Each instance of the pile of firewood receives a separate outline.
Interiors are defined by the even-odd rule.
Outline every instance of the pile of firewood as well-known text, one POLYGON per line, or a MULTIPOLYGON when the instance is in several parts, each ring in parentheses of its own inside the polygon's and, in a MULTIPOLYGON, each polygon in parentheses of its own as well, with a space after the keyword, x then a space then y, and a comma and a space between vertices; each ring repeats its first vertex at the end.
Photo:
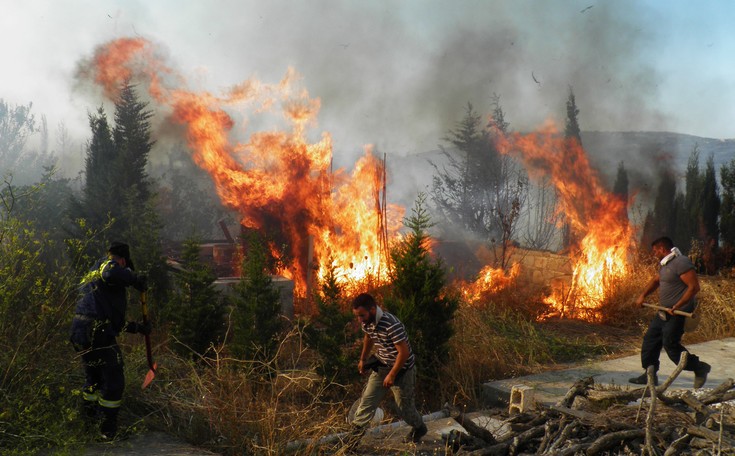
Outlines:
POLYGON ((486 429, 477 425, 456 408, 450 414, 467 432, 452 431, 447 438, 447 445, 455 455, 474 455, 479 456, 531 454, 556 455, 693 455, 735 455, 735 406, 728 401, 735 401, 735 381, 730 379, 718 386, 697 396, 688 390, 681 392, 666 392, 668 388, 681 371, 687 359, 683 355, 679 366, 661 386, 654 386, 652 367, 648 371, 649 381, 647 387, 628 390, 596 388, 592 378, 580 379, 557 404, 541 408, 533 413, 527 411, 504 420, 509 432, 496 436, 486 429))

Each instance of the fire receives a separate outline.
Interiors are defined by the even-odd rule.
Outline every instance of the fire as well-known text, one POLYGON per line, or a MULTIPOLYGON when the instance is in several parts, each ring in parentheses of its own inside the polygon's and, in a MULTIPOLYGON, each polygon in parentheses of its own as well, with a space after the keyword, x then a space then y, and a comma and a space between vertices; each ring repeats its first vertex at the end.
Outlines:
POLYGON ((473 303, 477 302, 486 294, 496 293, 510 286, 516 279, 520 272, 520 263, 515 263, 507 272, 501 268, 495 268, 490 265, 485 266, 478 274, 477 279, 472 283, 461 285, 460 289, 466 302, 473 303))
POLYGON ((628 254, 633 246, 635 231, 625 216, 626 202, 607 191, 601 183, 597 172, 591 167, 586 153, 578 141, 566 139, 558 133, 552 124, 547 124, 538 132, 527 134, 513 134, 498 138, 500 152, 517 155, 522 161, 531 177, 550 176, 558 194, 557 210, 564 214, 578 240, 570 251, 573 267, 573 278, 569 289, 562 293, 558 290, 546 300, 559 313, 565 316, 590 320, 600 320, 599 309, 610 292, 612 284, 628 275, 628 254))
POLYGON ((113 99, 124 82, 132 78, 147 81, 148 92, 159 108, 170 111, 170 120, 183 126, 194 162, 210 174, 223 205, 238 212, 244 227, 269 234, 271 250, 287 263, 285 269, 279 272, 294 279, 296 294, 305 295, 310 274, 316 265, 307 263, 311 253, 324 264, 316 266, 317 277, 322 277, 330 266, 345 284, 369 277, 386 279, 385 250, 388 240, 396 235, 403 215, 403 208, 387 205, 384 200, 385 174, 384 164, 367 149, 350 176, 342 170, 331 171, 332 141, 329 133, 323 133, 317 142, 307 141, 307 129, 314 124, 320 108, 320 100, 297 88, 298 76, 292 68, 278 84, 266 84, 256 80, 248 80, 236 85, 222 96, 187 89, 184 79, 157 59, 153 45, 142 38, 114 40, 98 48, 89 70, 83 73, 103 88, 106 95, 113 99), (238 109, 246 115, 263 115, 274 112, 279 105, 281 128, 251 133, 245 143, 235 142, 233 134, 244 130, 244 122, 237 123, 227 109, 238 109))

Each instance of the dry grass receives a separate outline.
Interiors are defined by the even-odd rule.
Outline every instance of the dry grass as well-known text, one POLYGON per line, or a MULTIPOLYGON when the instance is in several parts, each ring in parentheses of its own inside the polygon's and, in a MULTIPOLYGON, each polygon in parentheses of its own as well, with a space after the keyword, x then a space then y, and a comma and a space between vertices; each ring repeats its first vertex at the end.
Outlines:
POLYGON ((698 296, 698 306, 695 314, 699 319, 699 323, 695 331, 685 334, 684 342, 693 343, 735 336, 735 279, 729 277, 711 276, 700 276, 700 284, 701 290, 698 296))
POLYGON ((149 425, 163 428, 194 444, 225 454, 282 454, 288 442, 306 441, 299 454, 309 454, 315 447, 308 441, 346 430, 346 403, 343 399, 350 389, 327 382, 315 375, 311 368, 300 366, 300 356, 306 352, 300 342, 301 335, 294 330, 283 339, 280 352, 267 362, 242 361, 227 356, 225 347, 219 347, 210 358, 202 359, 197 363, 188 362, 172 352, 168 352, 158 360, 160 367, 154 382, 131 406, 146 414, 149 425))
MULTIPOLYGON (((161 368, 154 382, 136 404, 154 419, 145 422, 155 422, 191 442, 225 454, 283 454, 288 442, 304 442, 298 454, 318 454, 322 451, 313 442, 326 436, 347 430, 345 419, 350 405, 358 396, 362 381, 352 385, 336 385, 316 376, 311 368, 314 354, 305 348, 298 331, 294 330, 283 339, 279 353, 267 362, 242 361, 228 357, 226 347, 219 347, 212 356, 197 363, 188 362, 170 352, 159 363, 161 368)), ((523 375, 556 368, 561 364, 597 357, 627 355, 638 351, 641 335, 651 317, 651 309, 637 309, 632 303, 655 271, 655 266, 642 264, 627 278, 611 285, 613 289, 603 308, 604 324, 570 320, 548 320, 538 323, 535 318, 544 312, 542 297, 518 285, 484 298, 482 305, 462 304, 455 317, 455 334, 450 343, 451 356, 443 372, 436 373, 441 379, 443 400, 474 407, 480 404, 479 395, 481 384, 494 379, 523 375)), ((698 331, 685 335, 685 344, 735 335, 735 279, 716 277, 700 277, 702 287, 699 310, 701 321, 698 331)), ((435 410, 437 405, 426 402, 422 408, 435 410)), ((142 365, 142 353, 134 357, 142 365)))

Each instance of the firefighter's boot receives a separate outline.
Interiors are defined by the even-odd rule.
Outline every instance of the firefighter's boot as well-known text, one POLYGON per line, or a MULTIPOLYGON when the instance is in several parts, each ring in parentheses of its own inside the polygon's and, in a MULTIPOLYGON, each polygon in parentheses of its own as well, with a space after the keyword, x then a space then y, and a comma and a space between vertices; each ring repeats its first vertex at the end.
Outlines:
POLYGON ((102 440, 109 441, 114 440, 117 436, 117 419, 119 408, 109 408, 100 406, 99 409, 101 413, 102 421, 100 426, 101 438, 102 440))

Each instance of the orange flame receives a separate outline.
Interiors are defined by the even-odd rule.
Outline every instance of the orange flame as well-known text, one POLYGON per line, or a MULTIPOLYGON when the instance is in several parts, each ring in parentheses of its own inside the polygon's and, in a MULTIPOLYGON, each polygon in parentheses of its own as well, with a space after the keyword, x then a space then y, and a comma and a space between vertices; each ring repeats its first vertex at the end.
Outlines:
POLYGON ((520 272, 520 263, 515 263, 507 272, 501 268, 494 268, 490 265, 485 266, 478 274, 477 278, 474 282, 460 285, 460 289, 466 302, 471 303, 478 303, 484 295, 489 294, 497 293, 514 283, 520 272))
POLYGON ((578 241, 570 250, 573 266, 573 277, 569 293, 565 296, 554 295, 546 299, 562 314, 574 318, 600 320, 599 309, 610 291, 613 281, 625 277, 628 272, 628 255, 634 244, 635 231, 627 219, 625 201, 607 191, 601 183, 597 172, 592 168, 585 151, 578 141, 564 138, 550 122, 538 132, 523 135, 518 133, 498 138, 499 149, 502 153, 518 155, 532 178, 549 175, 558 193, 558 211, 563 213, 578 241))
POLYGON ((236 85, 222 97, 187 90, 182 79, 159 61, 150 42, 137 38, 114 40, 97 49, 89 75, 113 100, 124 82, 132 78, 147 80, 149 93, 158 106, 171 110, 171 119, 185 127, 186 139, 195 163, 210 174, 223 204, 239 213, 244 227, 267 232, 273 239, 271 250, 287 262, 286 269, 278 272, 294 279, 296 294, 305 295, 311 265, 306 260, 312 248, 315 259, 331 259, 332 264, 318 266, 317 276, 322 277, 330 266, 344 283, 367 277, 386 278, 384 251, 388 238, 396 235, 399 225, 389 220, 402 220, 403 208, 381 204, 380 192, 384 187, 384 164, 367 150, 349 177, 341 170, 331 172, 332 142, 329 133, 323 133, 319 142, 309 143, 305 136, 307 127, 315 123, 321 101, 309 97, 306 91, 296 91, 294 87, 299 77, 291 68, 278 84, 270 85, 251 79, 236 85), (246 143, 235 143, 230 137, 237 123, 225 109, 254 105, 254 115, 271 111, 280 103, 285 129, 253 132, 246 143))

